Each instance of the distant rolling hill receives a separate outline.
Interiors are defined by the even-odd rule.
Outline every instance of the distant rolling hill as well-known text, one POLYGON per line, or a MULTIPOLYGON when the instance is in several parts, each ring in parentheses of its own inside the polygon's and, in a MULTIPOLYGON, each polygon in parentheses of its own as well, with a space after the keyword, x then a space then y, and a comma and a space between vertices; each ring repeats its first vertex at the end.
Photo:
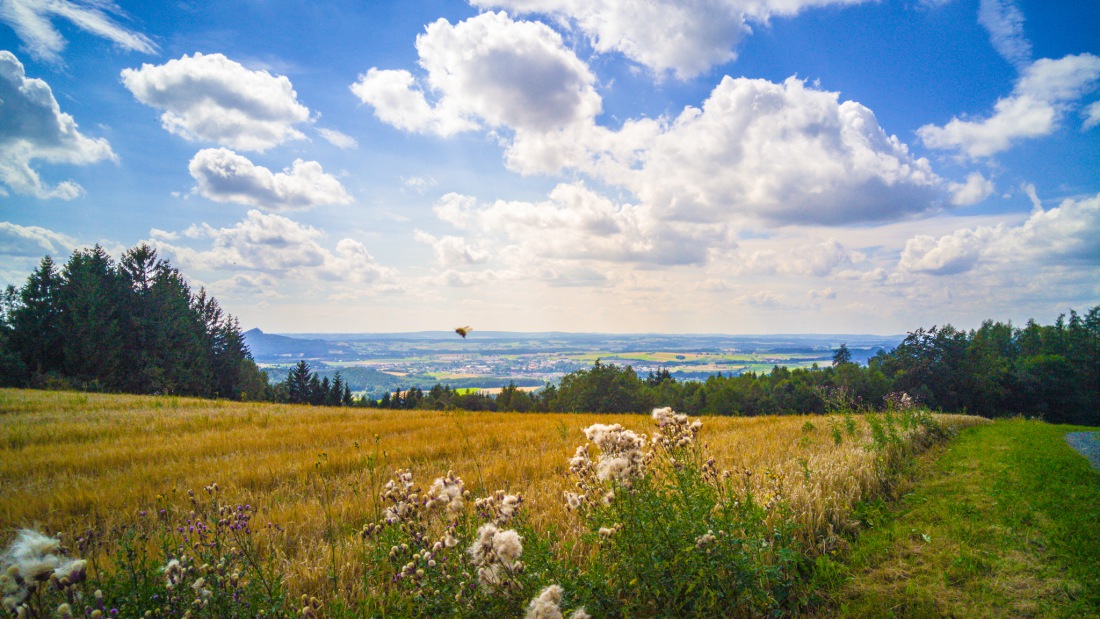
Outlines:
POLYGON ((331 361, 351 358, 355 354, 353 349, 343 342, 308 339, 265 333, 257 328, 242 333, 256 363, 286 363, 290 362, 318 360, 331 361))

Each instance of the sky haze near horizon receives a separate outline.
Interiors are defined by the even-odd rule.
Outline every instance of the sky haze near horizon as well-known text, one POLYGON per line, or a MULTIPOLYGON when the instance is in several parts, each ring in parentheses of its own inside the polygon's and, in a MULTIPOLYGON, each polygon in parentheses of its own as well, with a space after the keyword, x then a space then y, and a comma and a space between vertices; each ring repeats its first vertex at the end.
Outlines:
POLYGON ((153 3, 100 0, 0 0, 0 284, 21 286, 44 254, 63 264, 74 249, 100 244, 113 255, 147 242, 249 328, 275 333, 437 331, 468 324, 482 330, 635 333, 900 333, 939 324, 975 329, 983 319, 1052 322, 1058 315, 1100 303, 1100 4, 1002 0, 432 0, 421 2, 247 0, 229 3, 153 3))

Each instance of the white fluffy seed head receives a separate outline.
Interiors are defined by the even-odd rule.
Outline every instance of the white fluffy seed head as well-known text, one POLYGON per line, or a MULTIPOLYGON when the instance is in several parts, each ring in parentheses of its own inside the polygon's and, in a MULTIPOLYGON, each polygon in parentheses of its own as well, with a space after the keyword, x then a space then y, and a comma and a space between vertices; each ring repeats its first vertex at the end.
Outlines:
POLYGON ((528 606, 524 619, 562 619, 562 614, 559 605, 562 599, 562 588, 557 584, 546 587, 542 590, 538 596, 533 599, 528 606))

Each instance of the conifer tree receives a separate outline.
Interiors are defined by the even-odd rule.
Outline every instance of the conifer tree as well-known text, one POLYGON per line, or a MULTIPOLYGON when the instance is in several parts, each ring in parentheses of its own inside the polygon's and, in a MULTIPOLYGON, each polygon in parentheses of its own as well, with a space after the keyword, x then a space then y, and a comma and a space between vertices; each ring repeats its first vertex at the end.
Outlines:
POLYGON ((47 255, 41 261, 38 268, 34 270, 23 287, 12 301, 14 306, 10 309, 11 347, 20 357, 24 365, 37 374, 60 371, 63 365, 60 305, 60 291, 62 282, 51 257, 47 255))
POLYGON ((62 270, 62 284, 59 291, 60 305, 61 340, 64 357, 64 372, 82 383, 92 383, 108 389, 118 388, 118 372, 123 365, 125 344, 122 337, 124 330, 124 286, 115 269, 113 261, 101 246, 97 245, 93 249, 74 252, 62 270))

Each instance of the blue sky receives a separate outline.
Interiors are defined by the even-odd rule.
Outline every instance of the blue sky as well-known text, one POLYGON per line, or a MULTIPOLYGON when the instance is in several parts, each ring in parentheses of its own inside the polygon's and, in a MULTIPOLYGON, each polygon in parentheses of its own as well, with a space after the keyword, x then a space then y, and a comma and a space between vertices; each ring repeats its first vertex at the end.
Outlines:
POLYGON ((484 330, 730 333, 901 332, 944 322, 971 329, 985 319, 1050 322, 1059 314, 1100 304, 1100 37, 1100 4, 1011 0, 492 0, 404 2, 111 2, 107 0, 0 0, 0 283, 19 285, 47 252, 63 262, 74 249, 100 243, 114 254, 147 241, 249 327, 272 332, 433 331, 468 324, 484 330))

